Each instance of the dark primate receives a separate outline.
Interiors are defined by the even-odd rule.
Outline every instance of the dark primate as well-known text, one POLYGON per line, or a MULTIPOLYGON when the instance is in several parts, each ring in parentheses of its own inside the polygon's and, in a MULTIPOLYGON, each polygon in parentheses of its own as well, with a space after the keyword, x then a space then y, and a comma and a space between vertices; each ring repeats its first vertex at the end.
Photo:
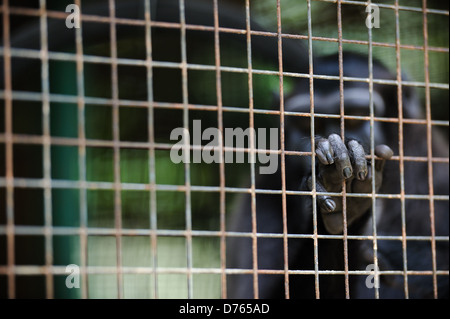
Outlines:
MULTIPOLYGON (((370 120, 345 119, 345 139, 341 140, 340 119, 321 118, 318 114, 340 114, 339 81, 314 81, 315 120, 316 190, 322 192, 341 192, 344 180, 347 193, 372 193, 371 163, 364 156, 369 154, 371 127, 370 120)), ((399 124, 377 121, 372 126, 375 142, 375 185, 377 194, 401 194, 399 160, 389 160, 393 154, 399 155, 399 124)), ((283 233, 282 200, 280 195, 256 194, 256 213, 257 233, 283 233)), ((288 234, 313 234, 313 214, 311 196, 288 195, 286 201, 288 234)), ((372 235, 372 199, 368 197, 348 197, 346 203, 348 235, 372 235)), ((317 196, 318 234, 343 234, 342 197, 317 196)), ((376 228, 378 236, 402 236, 401 200, 376 198, 376 228)), ((404 203, 406 236, 430 236, 430 201, 406 199, 404 203)), ((286 156, 286 190, 311 190, 311 158, 307 156, 286 156)), ((283 238, 257 238, 257 269, 284 270, 283 238)), ((369 88, 367 83, 344 82, 344 115, 369 116, 369 88)), ((289 116, 286 126, 286 150, 311 151, 310 117, 289 116)), ((314 270, 314 247, 312 239, 290 238, 288 242, 289 270, 314 270)), ((318 239, 318 270, 344 270, 343 239, 318 239)), ((398 118, 397 86, 392 85, 375 85, 373 93, 374 117, 398 118)), ((404 162, 404 193, 427 195, 429 191, 427 162, 404 162)), ((403 250, 401 240, 377 240, 377 257, 380 270, 403 270, 403 250)), ((431 242, 408 240, 406 244, 407 270, 433 270, 431 242)), ((235 237, 228 242, 228 268, 253 269, 252 239, 235 237)), ((367 266, 374 263, 373 241, 348 239, 348 270, 365 270, 367 266)), ((426 125, 403 125, 403 148, 405 156, 427 156, 426 125)), ((291 298, 315 298, 315 275, 296 274, 289 276, 289 290, 291 298)), ((285 296, 284 275, 258 275, 259 298, 281 298, 285 296)), ((344 275, 319 275, 320 298, 345 298, 344 275)), ((363 78, 369 78, 367 56, 343 52, 344 76, 363 78)), ((296 91, 285 100, 286 111, 310 112, 309 81, 299 83, 296 91)), ((404 277, 400 275, 380 276, 380 298, 405 298, 404 277)), ((250 298, 254 296, 252 275, 229 276, 228 296, 234 298, 250 298)), ((407 277, 409 298, 433 298, 432 276, 409 276, 407 277)), ((246 195, 231 224, 234 231, 252 232, 250 195, 246 195)), ((434 201, 435 235, 449 236, 448 201, 434 201)), ((366 287, 366 275, 349 275, 349 293, 352 298, 374 298, 374 290, 366 287)), ((404 86, 402 92, 403 118, 417 118, 421 112, 413 88, 404 86)), ((316 59, 314 69, 315 74, 339 75, 338 59, 337 55, 316 59)), ((448 194, 448 165, 433 168, 434 194, 448 194)), ((281 168, 276 175, 261 175, 256 182, 256 189, 281 190, 281 168)), ((436 270, 448 270, 448 241, 436 241, 436 270)), ((433 157, 448 157, 448 145, 437 131, 433 131, 433 157)), ((393 75, 378 62, 374 62, 373 75, 375 79, 395 79, 393 75)), ((437 277, 439 297, 448 297, 448 277, 437 277)))

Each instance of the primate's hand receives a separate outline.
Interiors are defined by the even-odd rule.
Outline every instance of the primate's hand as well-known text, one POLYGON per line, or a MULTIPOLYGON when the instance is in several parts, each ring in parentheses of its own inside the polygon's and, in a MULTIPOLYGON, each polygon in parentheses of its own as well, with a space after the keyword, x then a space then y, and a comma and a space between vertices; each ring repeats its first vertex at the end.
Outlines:
MULTIPOLYGON (((346 193, 372 193, 372 175, 370 161, 366 160, 366 154, 361 144, 355 140, 351 140, 344 142, 338 134, 332 134, 327 138, 320 138, 316 140, 316 155, 318 162, 316 173, 316 191, 321 192, 342 192, 343 181, 345 181, 346 193)), ((343 232, 342 197, 337 196, 317 195, 317 201, 324 225, 327 231, 331 234, 338 234, 343 232)), ((347 207, 347 225, 349 226, 368 211, 371 206, 372 200, 368 197, 347 197, 346 205, 347 207)), ((390 159, 394 153, 387 145, 378 145, 375 149, 375 155, 381 159, 376 159, 375 168, 375 192, 377 192, 381 186, 382 182, 382 176, 385 160, 390 159)), ((307 186, 311 191, 312 187, 312 180, 311 176, 307 180, 307 186)))

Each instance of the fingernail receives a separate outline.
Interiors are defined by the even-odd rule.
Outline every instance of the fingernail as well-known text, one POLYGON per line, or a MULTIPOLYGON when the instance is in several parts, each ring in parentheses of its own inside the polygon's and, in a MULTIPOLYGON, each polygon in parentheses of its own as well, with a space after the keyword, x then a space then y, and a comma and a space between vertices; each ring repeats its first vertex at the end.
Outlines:
POLYGON ((345 169, 344 167, 343 174, 346 179, 350 178, 352 174, 352 169, 351 171, 350 167, 346 167, 345 169))
POLYGON ((365 172, 361 171, 358 173, 358 178, 360 181, 364 181, 366 177, 366 176, 365 172))
POLYGON ((326 199, 324 203, 326 208, 328 212, 333 212, 335 210, 336 206, 335 202, 331 199, 326 199))
POLYGON ((326 153, 327 160, 329 164, 335 163, 334 162, 334 160, 330 153, 326 153))

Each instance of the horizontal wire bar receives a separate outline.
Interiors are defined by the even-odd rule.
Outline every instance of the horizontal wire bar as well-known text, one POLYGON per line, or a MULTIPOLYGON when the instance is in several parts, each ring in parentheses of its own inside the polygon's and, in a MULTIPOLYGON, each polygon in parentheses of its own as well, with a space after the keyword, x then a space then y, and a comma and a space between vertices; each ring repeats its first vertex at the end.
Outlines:
MULTIPOLYGON (((184 230, 158 229, 155 231, 151 229, 131 229, 123 228, 119 229, 111 228, 87 227, 83 230, 78 227, 56 226, 51 227, 41 226, 34 226, 18 225, 13 227, 14 235, 23 236, 38 236, 48 234, 55 236, 77 236, 81 235, 96 236, 116 236, 116 235, 133 237, 140 236, 146 237, 152 235, 163 237, 185 237, 188 232, 191 237, 218 237, 222 236, 231 237, 250 238, 254 235, 259 238, 283 239, 284 233, 260 233, 227 231, 223 232, 219 230, 215 231, 209 230, 184 230)), ((449 242, 449 236, 435 236, 434 239, 430 236, 406 236, 407 241, 429 241, 433 240, 445 242, 449 242)), ((377 235, 375 239, 380 240, 402 241, 403 237, 400 235, 396 236, 392 235, 377 235)), ((298 234, 288 233, 287 237, 291 239, 314 239, 314 234, 298 234)), ((374 240, 374 235, 347 235, 346 239, 353 240, 374 240)), ((342 240, 344 235, 317 234, 319 239, 338 240, 342 240)), ((6 235, 6 226, 0 226, 0 235, 6 235)))
MULTIPOLYGON (((114 190, 119 186, 121 191, 148 191, 152 190, 161 191, 167 191, 186 192, 186 185, 166 185, 158 184, 154 185, 142 183, 121 183, 118 185, 112 182, 107 182, 89 181, 83 182, 67 180, 50 180, 26 178, 14 178, 11 182, 14 188, 42 188, 49 187, 55 189, 78 189, 101 190, 114 190)), ((399 199, 403 198, 407 199, 426 200, 434 200, 449 201, 449 195, 434 195, 406 194, 403 196, 400 194, 376 194, 374 198, 399 199)), ((190 190, 194 192, 220 192, 221 188, 218 186, 201 186, 191 185, 190 190)), ((229 187, 225 187, 225 192, 230 193, 242 193, 249 194, 252 190, 249 188, 229 187)), ((260 194, 271 194, 275 195, 282 194, 282 190, 259 189, 255 189, 255 193, 260 194)), ((295 195, 312 196, 313 191, 298 191, 286 190, 286 195, 295 195)), ((346 197, 372 198, 372 193, 346 193, 346 197)), ((341 197, 343 193, 335 192, 316 192, 314 194, 320 195, 341 197)), ((6 187, 7 183, 5 177, 0 177, 0 187, 6 187)))
MULTIPOLYGON (((125 274, 151 274, 155 273, 160 274, 223 274, 224 272, 229 275, 238 274, 252 274, 256 271, 258 274, 283 275, 287 272, 290 275, 315 275, 318 271, 312 270, 295 270, 249 269, 225 268, 226 269, 216 268, 196 268, 160 267, 156 268, 152 267, 142 267, 122 266, 121 271, 125 274)), ((0 275, 6 274, 10 271, 16 275, 43 275, 47 274, 60 275, 67 275, 71 272, 66 272, 66 266, 17 265, 11 268, 0 266, 0 275)), ((86 267, 80 267, 80 273, 93 275, 98 274, 117 274, 117 267, 113 266, 88 266, 86 267)), ((319 275, 374 275, 373 271, 359 270, 318 270, 319 275)), ((408 270, 407 275, 428 276, 435 273, 429 270, 408 270)), ((404 275, 404 270, 377 270, 378 275, 404 275)), ((449 270, 437 270, 436 274, 442 276, 449 276, 449 270)))

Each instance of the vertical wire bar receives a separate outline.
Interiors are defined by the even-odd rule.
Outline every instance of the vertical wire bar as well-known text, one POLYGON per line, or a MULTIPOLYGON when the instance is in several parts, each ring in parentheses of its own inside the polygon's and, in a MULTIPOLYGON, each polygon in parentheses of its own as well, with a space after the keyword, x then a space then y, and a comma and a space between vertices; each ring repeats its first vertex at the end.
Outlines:
POLYGON ((310 99, 311 135, 311 164, 312 186, 313 233, 314 249, 314 259, 315 281, 315 295, 316 299, 320 299, 319 276, 318 245, 317 212, 316 176, 315 167, 315 141, 314 102, 314 84, 313 59, 312 36, 312 29, 311 6, 311 0, 307 0, 307 8, 308 30, 308 44, 309 66, 310 99))
MULTIPOLYGON (((337 11, 338 33, 338 52, 339 74, 339 88, 340 110, 340 121, 341 137, 343 141, 345 140, 344 99, 344 83, 343 79, 344 75, 343 66, 343 55, 342 32, 342 21, 341 0, 337 0, 337 11)), ((350 299, 349 285, 348 250, 348 241, 347 237, 348 233, 347 226, 348 228, 347 219, 346 183, 345 179, 342 183, 342 203, 343 225, 343 237, 344 259, 344 266, 345 278, 344 282, 346 299, 350 299)))
POLYGON ((404 135, 403 126, 403 104, 401 62, 400 37, 399 12, 399 0, 395 0, 396 47, 396 60, 397 68, 396 72, 398 103, 398 124, 399 152, 400 182, 401 208, 402 230, 402 243, 404 282, 404 288, 405 298, 408 299, 409 295, 407 271, 407 243, 405 205, 405 197, 404 174, 404 152, 403 133, 404 135))
POLYGON ((149 172, 150 194, 150 222, 151 234, 150 238, 151 242, 152 262, 153 266, 153 295, 155 299, 158 298, 157 253, 157 218, 156 187, 155 150, 154 143, 155 145, 154 126, 154 104, 153 81, 153 69, 152 65, 153 61, 152 53, 151 18, 151 9, 150 0, 145 0, 145 23, 146 40, 147 86, 148 116, 147 120, 148 130, 148 136, 150 145, 149 152, 149 172))
POLYGON ((284 103, 284 88, 283 65, 282 38, 281 6, 281 1, 277 0, 277 25, 278 47, 279 78, 280 110, 280 130, 281 164, 282 211, 283 227, 283 248, 284 270, 284 280, 285 298, 290 299, 289 282, 289 277, 288 242, 287 215, 286 192, 286 180, 285 157, 285 126, 284 103))
POLYGON ((116 237, 116 256, 117 280, 118 298, 123 299, 123 284, 122 261, 122 242, 120 233, 122 226, 121 197, 121 193, 120 158, 120 147, 119 118, 119 99, 117 53, 117 41, 115 15, 115 4, 114 0, 109 0, 110 29, 111 49, 111 80, 113 121, 113 132, 114 172, 114 209, 116 237))
POLYGON ((257 242, 257 229, 256 206, 255 179, 255 152, 254 121, 254 109, 253 86, 253 72, 252 61, 251 38, 250 11, 250 1, 246 0, 245 4, 246 14, 246 26, 247 48, 248 70, 249 110, 250 139, 249 143, 250 150, 249 154, 250 158, 251 182, 251 208, 252 230, 252 246, 253 268, 253 280, 254 298, 259 299, 258 265, 257 242))
POLYGON ((11 66, 10 27, 9 4, 9 0, 4 0, 2 9, 3 13, 3 35, 4 81, 5 85, 4 89, 5 117, 5 149, 6 199, 6 221, 7 225, 6 229, 7 245, 7 265, 8 298, 12 299, 16 296, 15 273, 15 239, 14 216, 14 185, 13 162, 13 138, 12 105, 12 77, 11 66))
MULTIPOLYGON (((186 190, 185 194, 186 198, 185 216, 186 230, 186 242, 187 264, 187 274, 188 296, 189 299, 193 298, 192 257, 192 223, 191 200, 191 192, 190 165, 189 161, 185 161, 185 184, 186 190)), ((185 131, 189 131, 189 119, 188 96, 188 77, 187 62, 186 39, 185 3, 185 0, 179 0, 181 43, 181 52, 182 88, 183 110, 183 123, 185 131)), ((188 138, 185 138, 184 152, 190 152, 190 142, 188 138)))
POLYGON ((51 158, 50 135, 50 126, 49 73, 48 48, 47 19, 46 4, 46 0, 40 0, 40 43, 41 47, 40 54, 41 62, 42 116, 43 138, 43 160, 44 194, 44 207, 45 261, 46 293, 46 298, 50 299, 54 297, 53 276, 51 271, 53 263, 52 216, 51 180, 51 158))
MULTIPOLYGON (((76 54, 77 91, 77 101, 78 137, 79 141, 78 148, 78 160, 79 172, 80 194, 79 202, 80 204, 80 251, 81 273, 81 298, 85 299, 88 298, 88 282, 86 268, 87 270, 87 257, 88 253, 87 238, 87 223, 88 219, 87 206, 86 166, 86 147, 85 124, 85 107, 84 72, 83 45, 82 28, 80 24, 80 28, 75 28, 76 54)), ((75 3, 81 11, 81 0, 75 0, 75 3)))
POLYGON ((225 170, 223 146, 224 144, 222 139, 224 135, 223 128, 223 113, 222 106, 223 108, 222 93, 222 84, 220 66, 221 66, 220 49, 219 17, 218 10, 218 0, 214 0, 214 13, 214 34, 215 56, 216 84, 217 108, 217 120, 221 138, 219 147, 220 147, 220 190, 220 230, 221 234, 220 241, 220 254, 221 276, 221 296, 224 300, 227 298, 226 275, 226 238, 225 234, 226 228, 226 211, 225 202, 226 198, 225 187, 225 170))
POLYGON ((422 0, 423 22, 424 52, 424 64, 425 86, 426 119, 427 131, 427 153, 428 175, 429 197, 430 216, 431 238, 432 261, 433 281, 433 290, 434 298, 438 299, 437 280, 436 248, 435 233, 435 209, 434 204, 433 167, 432 160, 433 156, 432 151, 432 136, 431 113, 430 79, 429 68, 428 35, 427 4, 427 0, 422 0))
MULTIPOLYGON (((375 123, 374 119, 375 115, 374 109, 373 92, 374 89, 373 84, 373 49, 372 28, 368 26, 368 60, 369 82, 369 101, 370 123, 370 141, 371 169, 372 176, 375 176, 375 136, 374 127, 375 123)), ((378 279, 378 251, 377 230, 377 226, 376 193, 375 194, 376 186, 376 179, 372 178, 372 229, 373 240, 372 244, 374 265, 374 275, 377 281, 378 279)), ((379 286, 375 285, 374 289, 375 299, 379 299, 379 286)), ((371 0, 367 1, 369 6, 371 5, 371 0)))

